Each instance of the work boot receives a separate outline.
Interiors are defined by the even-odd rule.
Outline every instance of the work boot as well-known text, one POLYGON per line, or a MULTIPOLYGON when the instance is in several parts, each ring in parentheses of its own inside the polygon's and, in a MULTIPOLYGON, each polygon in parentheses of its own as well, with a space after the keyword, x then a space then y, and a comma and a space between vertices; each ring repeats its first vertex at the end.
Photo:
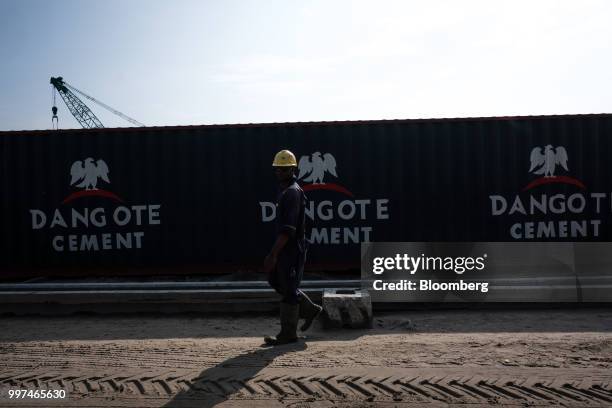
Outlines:
POLYGON ((305 320, 300 329, 301 331, 305 331, 309 329, 314 320, 319 314, 323 310, 322 307, 314 303, 304 292, 300 291, 299 294, 299 317, 305 320))
POLYGON ((299 305, 294 305, 281 302, 280 307, 280 311, 281 329, 279 333, 276 337, 265 336, 264 340, 267 345, 279 345, 298 342, 297 329, 299 314, 299 305))

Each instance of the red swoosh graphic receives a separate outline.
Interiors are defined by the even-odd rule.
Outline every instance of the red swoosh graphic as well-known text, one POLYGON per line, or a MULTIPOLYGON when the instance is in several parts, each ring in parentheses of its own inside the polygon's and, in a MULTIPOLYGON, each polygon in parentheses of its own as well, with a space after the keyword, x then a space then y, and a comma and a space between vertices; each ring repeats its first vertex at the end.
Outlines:
POLYGON ((553 177, 542 177, 534 180, 530 183, 522 190, 523 192, 530 189, 541 185, 553 183, 558 183, 569 184, 574 185, 582 189, 586 189, 585 185, 580 181, 574 178, 566 176, 557 176, 553 177))
POLYGON ((67 198, 62 201, 62 204, 66 204, 69 202, 82 197, 94 196, 98 196, 112 199, 123 204, 125 202, 115 194, 109 191, 99 189, 97 190, 85 190, 72 193, 67 198))
POLYGON ((354 197, 353 193, 352 193, 344 187, 333 183, 323 183, 319 184, 308 184, 301 187, 305 191, 322 190, 326 190, 335 191, 346 195, 350 197, 354 197))

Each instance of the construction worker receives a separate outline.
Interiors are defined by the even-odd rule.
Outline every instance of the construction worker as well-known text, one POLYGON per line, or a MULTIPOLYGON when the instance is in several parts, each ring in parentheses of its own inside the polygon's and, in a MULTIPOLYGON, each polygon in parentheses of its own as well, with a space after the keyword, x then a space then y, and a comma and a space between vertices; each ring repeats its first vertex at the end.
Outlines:
POLYGON ((276 337, 265 336, 264 340, 267 345, 278 345, 298 341, 297 328, 299 317, 305 320, 300 328, 303 332, 308 329, 313 321, 322 310, 321 306, 315 304, 298 288, 302 278, 308 243, 305 237, 305 212, 306 198, 304 192, 298 184, 295 172, 297 168, 297 162, 294 154, 288 150, 282 150, 276 154, 272 165, 279 183, 279 193, 277 198, 276 219, 276 240, 270 252, 264 260, 264 269, 268 275, 268 282, 281 296, 280 309, 281 331, 276 337))

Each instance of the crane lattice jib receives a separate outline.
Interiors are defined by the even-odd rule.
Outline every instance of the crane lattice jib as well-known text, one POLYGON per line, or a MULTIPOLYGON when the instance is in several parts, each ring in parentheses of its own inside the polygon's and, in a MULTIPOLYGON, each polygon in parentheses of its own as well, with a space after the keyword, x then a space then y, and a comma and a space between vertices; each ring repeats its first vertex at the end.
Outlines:
POLYGON ((66 87, 62 77, 58 77, 56 78, 51 78, 50 82, 57 90, 71 113, 83 128, 102 128, 104 127, 101 122, 96 116, 71 90, 66 87))
POLYGON ((98 100, 78 89, 64 81, 64 85, 70 89, 78 93, 101 106, 107 110, 122 118, 131 123, 137 126, 145 127, 145 125, 130 117, 121 112, 98 100))

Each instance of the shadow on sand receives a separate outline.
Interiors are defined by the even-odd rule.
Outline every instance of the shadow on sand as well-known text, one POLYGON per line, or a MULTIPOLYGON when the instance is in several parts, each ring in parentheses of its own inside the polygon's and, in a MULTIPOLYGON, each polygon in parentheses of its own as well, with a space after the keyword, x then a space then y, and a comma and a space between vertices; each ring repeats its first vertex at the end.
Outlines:
POLYGON ((265 347, 233 357, 201 372, 196 378, 189 382, 189 390, 180 392, 162 407, 173 408, 193 407, 204 408, 212 407, 227 400, 233 393, 245 388, 244 381, 251 379, 273 362, 275 358, 287 353, 305 350, 308 345, 301 341, 296 343, 274 347, 265 347))

